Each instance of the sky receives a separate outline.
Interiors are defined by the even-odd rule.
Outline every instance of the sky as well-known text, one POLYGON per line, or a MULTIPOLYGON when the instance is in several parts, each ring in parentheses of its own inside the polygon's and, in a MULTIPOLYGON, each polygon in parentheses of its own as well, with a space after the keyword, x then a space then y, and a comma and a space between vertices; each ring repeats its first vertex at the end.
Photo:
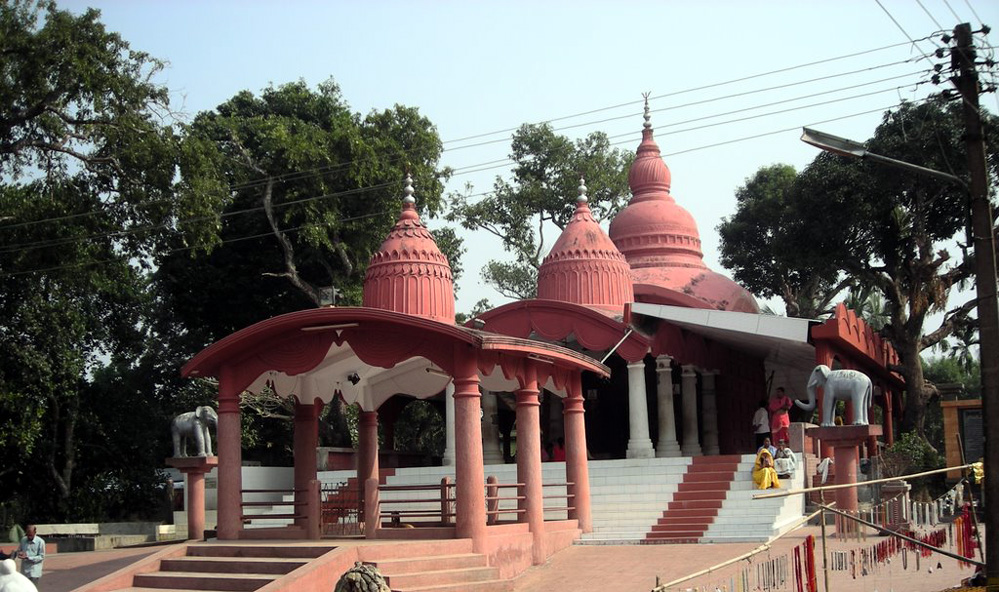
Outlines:
MULTIPOLYGON (((496 176, 509 174, 510 131, 522 124, 550 121, 559 132, 576 139, 594 131, 606 132, 616 146, 634 152, 641 138, 642 92, 649 92, 656 139, 671 170, 673 196, 697 221, 707 266, 731 276, 719 263, 717 224, 736 211, 735 191, 761 167, 780 162, 804 168, 818 152, 799 140, 802 125, 861 141, 871 137, 884 110, 904 100, 918 100, 934 90, 927 73, 934 63, 948 64, 932 54, 956 23, 999 25, 999 3, 992 0, 812 0, 507 1, 328 1, 58 0, 59 6, 79 13, 91 6, 101 10, 103 23, 137 49, 170 63, 159 79, 173 92, 172 105, 189 116, 213 108, 242 90, 254 91, 302 79, 313 87, 333 77, 353 110, 362 113, 399 104, 416 107, 436 125, 446 147, 440 164, 457 169, 448 189, 458 191, 471 184, 473 193, 489 192, 496 176)), ((503 255, 501 245, 484 232, 466 233, 465 273, 459 280, 457 311, 468 312, 481 297, 498 306, 507 300, 480 281, 479 269, 490 259, 503 255)), ((983 107, 997 113, 997 94, 983 95, 983 107)), ((427 225, 439 228, 445 221, 430 219, 427 225)), ((985 38, 995 45, 998 32, 985 38)))

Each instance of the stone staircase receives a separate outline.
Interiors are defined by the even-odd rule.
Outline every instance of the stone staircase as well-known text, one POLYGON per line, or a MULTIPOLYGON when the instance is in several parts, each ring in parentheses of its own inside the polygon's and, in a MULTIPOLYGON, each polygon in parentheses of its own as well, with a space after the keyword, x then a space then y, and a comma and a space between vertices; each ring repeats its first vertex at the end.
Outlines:
POLYGON ((134 592, 148 592, 165 590, 228 591, 246 592, 256 590, 272 582, 328 552, 334 547, 327 546, 254 546, 217 544, 219 545, 188 545, 186 556, 161 560, 159 571, 134 574, 132 586, 123 590, 134 592))
POLYGON ((369 547, 364 550, 365 562, 378 568, 393 592, 512 592, 513 581, 500 579, 498 567, 488 567, 486 556, 472 552, 470 540, 455 540, 445 542, 443 549, 440 542, 423 554, 410 552, 405 558, 399 558, 398 553, 388 548, 369 547))
MULTIPOLYGON (((640 544, 710 542, 755 542, 766 541, 784 531, 803 514, 803 500, 798 496, 754 501, 755 490, 751 474, 755 455, 732 455, 665 459, 630 459, 626 461, 591 461, 591 489, 594 531, 584 535, 576 544, 640 544), (601 463, 611 463, 614 467, 598 468, 601 463), (602 474, 607 481, 606 488, 599 480, 602 474)), ((791 480, 782 480, 782 489, 802 487, 804 471, 797 470, 791 480)))
MULTIPOLYGON (((608 460, 590 460, 589 467, 593 532, 582 535, 577 544, 638 544, 678 542, 724 542, 765 541, 780 533, 804 513, 802 496, 761 500, 751 499, 755 493, 751 474, 755 455, 716 456, 608 460)), ((390 485, 439 483, 443 476, 454 477, 453 467, 419 467, 398 469, 384 481, 390 485)), ((516 464, 486 465, 484 474, 496 476, 501 483, 516 482, 516 464)), ((565 483, 565 464, 560 462, 547 462, 542 465, 544 483, 565 483)), ((784 489, 803 487, 805 471, 799 468, 791 480, 781 480, 784 489)), ((320 477, 325 481, 345 481, 351 477, 351 472, 323 472, 320 477)), ((545 488, 545 495, 561 495, 566 490, 564 486, 545 488)), ((565 511, 546 512, 546 519, 565 519, 565 511)), ((500 507, 514 507, 515 502, 503 502, 500 507)), ((431 497, 440 495, 431 491, 425 494, 431 497)))
POLYGON ((657 522, 646 535, 643 542, 648 543, 697 543, 712 523, 722 507, 739 465, 740 457, 736 455, 730 456, 707 456, 695 457, 683 476, 673 497, 657 522))

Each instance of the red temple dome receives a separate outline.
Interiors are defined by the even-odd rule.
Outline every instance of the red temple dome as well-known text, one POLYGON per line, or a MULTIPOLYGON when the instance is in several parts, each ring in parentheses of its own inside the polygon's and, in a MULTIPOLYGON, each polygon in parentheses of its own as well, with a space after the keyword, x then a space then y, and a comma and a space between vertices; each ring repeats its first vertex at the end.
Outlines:
POLYGON ((441 251, 430 233, 420 220, 416 211, 411 177, 407 174, 403 207, 399 219, 380 248, 371 258, 363 285, 363 306, 377 308, 424 317, 447 323, 455 323, 455 304, 452 272, 448 261, 441 251))
POLYGON ((585 183, 581 180, 575 213, 543 262, 538 273, 538 298, 556 300, 601 308, 617 312, 622 311, 625 303, 634 301, 629 267, 624 257, 595 220, 588 206, 585 183))
POLYGON ((627 206, 614 217, 608 233, 632 269, 632 279, 636 285, 641 284, 690 296, 712 308, 758 313, 758 306, 751 294, 730 279, 709 269, 704 262, 697 225, 690 213, 676 202, 670 193, 671 176, 653 136, 648 105, 646 101, 643 136, 636 158, 629 172, 629 183, 633 196, 627 206))

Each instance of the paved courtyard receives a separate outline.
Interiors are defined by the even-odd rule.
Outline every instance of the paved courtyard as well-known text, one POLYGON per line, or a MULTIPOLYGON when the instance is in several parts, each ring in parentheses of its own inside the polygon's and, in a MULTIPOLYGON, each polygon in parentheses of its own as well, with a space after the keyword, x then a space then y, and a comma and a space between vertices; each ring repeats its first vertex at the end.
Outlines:
MULTIPOLYGON (((658 575, 664 583, 722 562, 756 548, 758 544, 681 545, 573 546, 555 555, 546 565, 533 568, 514 581, 516 592, 647 592, 654 587, 658 575)), ((890 564, 882 565, 870 575, 854 579, 845 571, 830 571, 829 592, 936 592, 956 586, 973 572, 970 568, 961 569, 955 560, 942 557, 920 560, 920 570, 916 572, 914 554, 908 553, 908 569, 903 569, 901 558, 897 556, 890 564)), ((53 554, 47 557, 40 592, 68 592, 156 551, 155 546, 94 552, 53 554)), ((698 589, 702 592, 723 588, 729 592, 729 578, 735 576, 747 562, 740 562, 717 573, 683 583, 675 590, 698 589)), ((802 543, 807 535, 820 536, 819 527, 806 527, 776 542, 769 555, 773 558, 785 554, 802 543)), ((829 540, 829 551, 847 551, 871 545, 883 539, 869 536, 865 542, 829 540)), ((821 543, 817 542, 816 554, 819 590, 824 592, 821 568, 821 543)), ((773 591, 794 590, 789 578, 787 587, 776 587, 773 591)), ((750 586, 755 589, 755 574, 750 586)), ((767 558, 765 551, 757 560, 767 558)))

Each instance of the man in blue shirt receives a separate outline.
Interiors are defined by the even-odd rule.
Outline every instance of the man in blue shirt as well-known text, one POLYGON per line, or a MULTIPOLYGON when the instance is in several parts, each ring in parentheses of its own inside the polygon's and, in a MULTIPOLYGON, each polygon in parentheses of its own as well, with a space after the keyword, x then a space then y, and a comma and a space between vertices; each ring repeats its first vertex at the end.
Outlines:
POLYGON ((36 534, 36 525, 30 524, 25 528, 26 536, 21 539, 18 551, 18 558, 21 559, 21 571, 37 588, 42 572, 45 555, 45 544, 43 539, 36 534))

